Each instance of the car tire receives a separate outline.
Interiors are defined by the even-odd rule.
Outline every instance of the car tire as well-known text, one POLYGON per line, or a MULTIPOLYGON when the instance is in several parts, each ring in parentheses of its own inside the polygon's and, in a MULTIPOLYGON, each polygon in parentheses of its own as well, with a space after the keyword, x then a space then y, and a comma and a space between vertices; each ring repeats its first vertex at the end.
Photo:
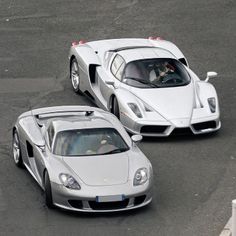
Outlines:
POLYGON ((70 78, 72 86, 73 89, 75 93, 79 94, 83 94, 82 93, 80 89, 80 84, 81 80, 80 82, 79 68, 78 63, 76 59, 77 58, 73 58, 71 62, 70 69, 70 78))
POLYGON ((22 156, 20 145, 20 142, 18 133, 16 129, 13 132, 12 150, 13 154, 13 158, 15 163, 17 167, 22 168, 24 167, 22 156))
POLYGON ((53 200, 52 195, 51 184, 48 172, 46 170, 44 179, 45 195, 45 202, 47 207, 51 209, 54 208, 53 200))
POLYGON ((112 101, 112 112, 119 120, 120 118, 120 116, 119 105, 116 97, 114 97, 112 101))

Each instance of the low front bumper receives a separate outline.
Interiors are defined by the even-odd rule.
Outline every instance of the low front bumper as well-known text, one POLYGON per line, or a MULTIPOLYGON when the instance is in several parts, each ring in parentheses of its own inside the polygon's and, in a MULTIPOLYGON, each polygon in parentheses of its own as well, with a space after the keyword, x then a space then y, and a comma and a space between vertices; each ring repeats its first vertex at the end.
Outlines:
POLYGON ((214 132, 220 129, 221 125, 219 118, 205 118, 207 119, 195 120, 190 123, 191 124, 185 125, 175 125, 174 123, 168 122, 158 122, 151 120, 153 121, 145 121, 141 120, 133 122, 132 126, 127 127, 125 126, 126 130, 133 134, 140 134, 144 136, 155 137, 165 137, 173 134, 196 134, 194 135, 209 133, 214 132))
MULTIPOLYGON (((118 187, 111 195, 121 194, 124 195, 124 199, 122 201, 110 202, 104 202, 100 203, 96 201, 96 196, 105 194, 107 195, 110 190, 107 191, 106 189, 114 189, 116 187, 104 187, 104 193, 100 191, 100 194, 97 195, 94 190, 86 193, 79 190, 70 190, 66 188, 62 185, 54 183, 51 183, 52 190, 53 200, 54 205, 67 210, 77 211, 84 212, 109 212, 122 211, 134 209, 144 206, 148 204, 152 201, 152 196, 150 186, 149 188, 148 183, 146 187, 141 187, 139 191, 135 191, 135 192, 122 190, 118 187)), ((100 188, 103 189, 103 187, 100 188)))

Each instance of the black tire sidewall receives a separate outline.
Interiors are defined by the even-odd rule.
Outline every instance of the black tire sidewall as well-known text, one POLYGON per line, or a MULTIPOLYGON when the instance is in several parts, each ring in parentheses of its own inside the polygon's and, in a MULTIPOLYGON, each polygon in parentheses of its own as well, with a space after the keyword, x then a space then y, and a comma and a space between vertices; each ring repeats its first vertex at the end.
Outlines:
POLYGON ((44 179, 45 195, 45 202, 47 207, 50 208, 54 208, 52 194, 51 185, 49 175, 47 171, 46 170, 44 179))
POLYGON ((82 94, 81 90, 80 89, 80 80, 78 85, 77 88, 74 88, 73 84, 72 83, 72 67, 74 63, 76 63, 78 68, 78 74, 79 72, 79 68, 78 63, 76 59, 77 58, 73 58, 71 62, 70 69, 70 79, 71 85, 75 93, 82 94))
POLYGON ((14 162, 16 166, 21 167, 19 168, 23 168, 24 164, 23 163, 21 149, 20 145, 20 141, 18 133, 16 129, 15 129, 13 133, 12 147, 12 151, 13 151, 13 146, 15 135, 17 135, 19 143, 19 156, 20 154, 19 160, 17 163, 14 158, 14 154, 12 153, 14 162))

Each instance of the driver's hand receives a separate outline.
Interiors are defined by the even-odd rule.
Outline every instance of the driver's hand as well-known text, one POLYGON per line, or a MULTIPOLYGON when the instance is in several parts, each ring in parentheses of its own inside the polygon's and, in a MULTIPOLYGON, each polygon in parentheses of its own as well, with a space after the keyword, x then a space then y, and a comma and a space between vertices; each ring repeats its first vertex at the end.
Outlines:
POLYGON ((165 72, 161 72, 160 75, 160 77, 164 77, 166 73, 165 72))

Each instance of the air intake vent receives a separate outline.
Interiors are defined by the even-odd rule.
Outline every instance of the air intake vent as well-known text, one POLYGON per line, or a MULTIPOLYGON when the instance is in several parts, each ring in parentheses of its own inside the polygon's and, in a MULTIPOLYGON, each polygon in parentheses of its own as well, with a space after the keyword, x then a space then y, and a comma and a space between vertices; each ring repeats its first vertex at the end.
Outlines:
POLYGON ((141 129, 140 133, 154 133, 152 134, 159 133, 164 133, 168 126, 152 126, 148 125, 150 126, 142 126, 141 129))
POLYGON ((188 128, 176 128, 172 131, 171 135, 175 136, 176 134, 176 136, 181 135, 192 135, 193 134, 190 128, 186 127, 188 128))
POLYGON ((89 203, 90 207, 94 210, 108 210, 119 209, 126 208, 128 204, 129 200, 130 199, 126 199, 122 201, 108 202, 103 202, 89 201, 89 203))
POLYGON ((208 122, 203 122, 194 124, 192 125, 195 130, 198 131, 206 129, 213 128, 213 129, 216 128, 216 122, 214 121, 206 121, 208 122))

